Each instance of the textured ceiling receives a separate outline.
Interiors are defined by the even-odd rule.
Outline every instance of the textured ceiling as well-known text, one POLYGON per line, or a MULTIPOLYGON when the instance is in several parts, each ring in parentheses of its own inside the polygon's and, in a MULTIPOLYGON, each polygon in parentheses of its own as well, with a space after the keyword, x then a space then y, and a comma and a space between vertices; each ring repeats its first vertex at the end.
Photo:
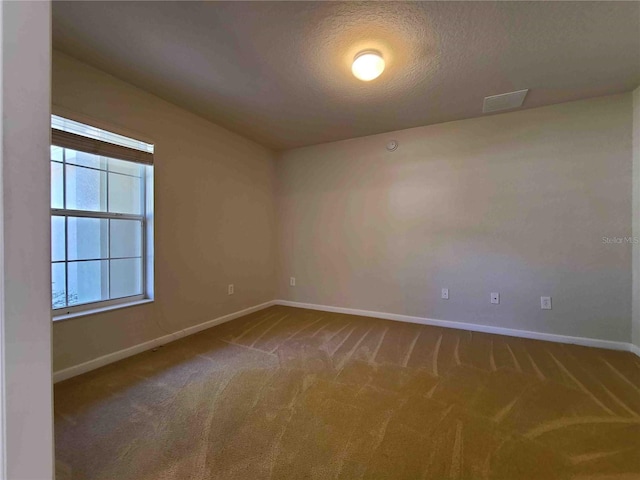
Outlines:
POLYGON ((526 88, 531 89, 523 107, 527 108, 626 91, 640 84, 640 3, 636 2, 273 2, 55 2, 53 8, 54 47, 271 148, 285 149, 482 115, 483 97, 526 88), (378 79, 367 83, 355 79, 350 72, 351 59, 359 51, 370 47, 382 51, 388 67, 378 79))

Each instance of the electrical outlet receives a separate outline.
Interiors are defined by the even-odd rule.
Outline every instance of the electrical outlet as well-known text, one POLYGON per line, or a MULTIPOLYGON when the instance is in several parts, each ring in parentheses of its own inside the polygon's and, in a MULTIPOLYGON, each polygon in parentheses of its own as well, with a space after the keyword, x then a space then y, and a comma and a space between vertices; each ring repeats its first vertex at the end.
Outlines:
POLYGON ((229 284, 228 287, 228 295, 233 295, 234 293, 234 286, 233 284, 229 284))
POLYGON ((540 297, 541 305, 541 309, 547 310, 551 310, 552 308, 552 304, 551 297, 547 297, 543 296, 544 297, 540 297))
POLYGON ((290 286, 294 287, 295 285, 296 287, 296 281, 295 277, 290 277, 290 286))
POLYGON ((441 298, 444 299, 449 299, 449 289, 447 288, 442 288, 441 293, 441 298))
POLYGON ((500 302, 500 294, 496 292, 492 292, 491 295, 491 304, 499 304, 500 302))

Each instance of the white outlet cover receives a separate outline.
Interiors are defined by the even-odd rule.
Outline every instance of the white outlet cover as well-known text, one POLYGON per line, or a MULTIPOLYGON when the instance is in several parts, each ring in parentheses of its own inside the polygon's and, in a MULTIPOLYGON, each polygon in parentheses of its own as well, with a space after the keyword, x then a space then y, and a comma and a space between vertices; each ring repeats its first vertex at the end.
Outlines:
POLYGON ((500 297, 499 293, 495 292, 492 292, 491 295, 491 304, 499 304, 500 302, 500 297))
POLYGON ((295 277, 290 277, 290 286, 294 286, 296 285, 296 281, 295 277))
POLYGON ((447 288, 442 288, 441 293, 441 298, 444 299, 449 299, 449 289, 447 288))
POLYGON ((542 296, 544 297, 540 297, 541 303, 541 309, 546 310, 551 310, 552 308, 552 301, 551 297, 546 297, 542 296))
POLYGON ((233 284, 229 284, 228 287, 228 295, 230 295, 234 294, 234 286, 233 284))

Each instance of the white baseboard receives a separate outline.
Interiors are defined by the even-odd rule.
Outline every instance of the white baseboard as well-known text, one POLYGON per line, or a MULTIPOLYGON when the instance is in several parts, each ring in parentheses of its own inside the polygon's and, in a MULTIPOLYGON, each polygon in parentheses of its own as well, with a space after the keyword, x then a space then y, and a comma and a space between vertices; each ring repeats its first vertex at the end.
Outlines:
POLYGON ((273 305, 281 305, 323 311, 355 315, 412 323, 517 337, 571 344, 615 350, 628 351, 640 356, 640 347, 629 343, 582 337, 578 337, 498 327, 444 320, 348 308, 305 303, 283 300, 273 300, 202 323, 110 354, 58 371, 53 374, 54 383, 62 381, 134 355, 168 343, 240 317, 269 307, 273 305))
POLYGON ((473 331, 494 334, 571 344, 615 350, 630 351, 640 356, 640 348, 629 343, 582 337, 578 337, 530 331, 452 321, 427 318, 349 308, 312 304, 283 300, 276 300, 273 304, 316 310, 362 316, 441 327, 473 331))
POLYGON ((212 327, 269 307, 275 304, 273 300, 229 314, 214 319, 146 342, 96 358, 86 362, 53 373, 53 381, 56 383, 90 371, 134 355, 154 348, 193 334, 212 327))

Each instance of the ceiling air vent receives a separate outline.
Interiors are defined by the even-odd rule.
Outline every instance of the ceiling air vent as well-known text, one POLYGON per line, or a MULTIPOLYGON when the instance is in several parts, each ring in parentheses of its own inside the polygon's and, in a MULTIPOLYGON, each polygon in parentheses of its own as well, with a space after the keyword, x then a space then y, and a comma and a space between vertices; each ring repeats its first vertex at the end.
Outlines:
POLYGON ((527 89, 485 97, 483 105, 483 113, 488 113, 521 107, 529 89, 527 89))

